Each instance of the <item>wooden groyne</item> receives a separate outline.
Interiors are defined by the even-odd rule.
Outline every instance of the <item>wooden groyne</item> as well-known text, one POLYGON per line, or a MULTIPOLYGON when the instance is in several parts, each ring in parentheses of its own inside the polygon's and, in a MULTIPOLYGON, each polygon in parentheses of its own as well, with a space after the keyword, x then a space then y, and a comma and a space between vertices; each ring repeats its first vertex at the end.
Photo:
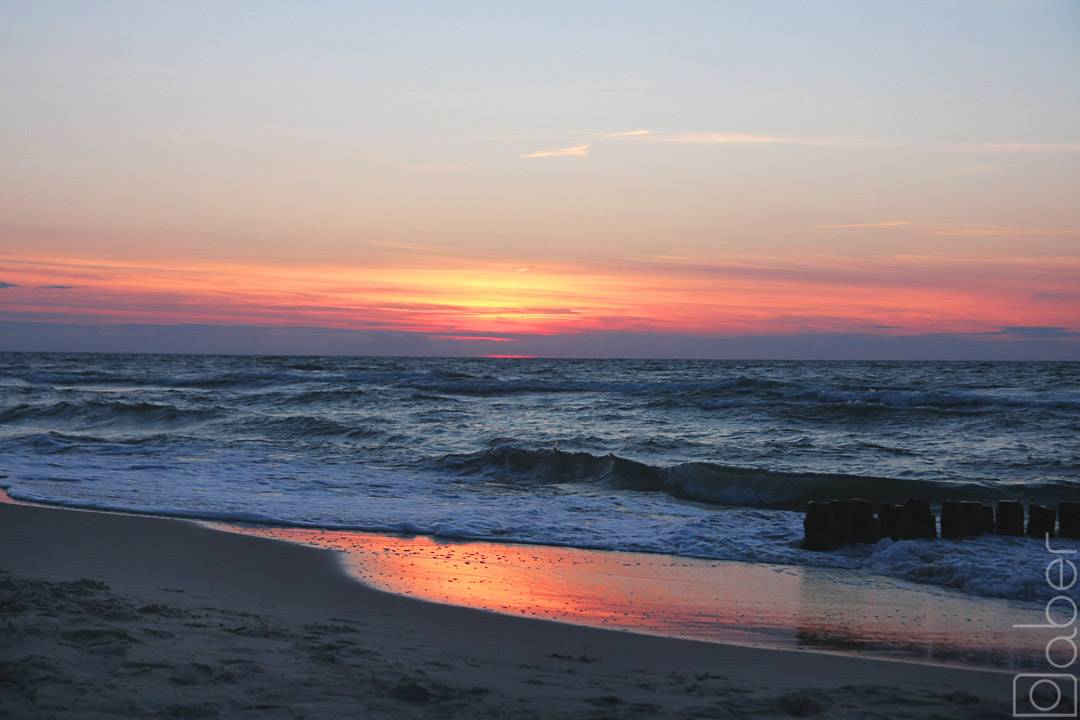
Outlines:
POLYGON ((1080 539, 1080 502, 1060 501, 1055 509, 1032 503, 1028 508, 1026 526, 1024 507, 1020 502, 1004 500, 997 503, 996 507, 971 501, 946 501, 941 504, 940 527, 928 500, 910 498, 904 503, 882 503, 875 509, 869 500, 857 499, 810 502, 804 520, 804 547, 809 550, 826 551, 847 543, 875 543, 886 537, 896 540, 948 538, 961 538, 989 534, 1043 538, 1047 536, 1080 539))

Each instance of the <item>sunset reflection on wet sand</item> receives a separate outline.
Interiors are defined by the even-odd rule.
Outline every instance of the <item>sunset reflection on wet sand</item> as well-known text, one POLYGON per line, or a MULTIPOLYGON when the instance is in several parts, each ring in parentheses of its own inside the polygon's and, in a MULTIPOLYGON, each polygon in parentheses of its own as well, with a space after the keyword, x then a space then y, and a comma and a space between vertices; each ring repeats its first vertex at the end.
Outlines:
POLYGON ((999 600, 972 601, 947 589, 876 579, 840 570, 710 561, 659 555, 589 551, 571 548, 473 542, 421 537, 373 535, 359 532, 225 526, 232 530, 343 551, 343 563, 350 574, 376 589, 425 600, 547 620, 692 639, 768 647, 852 653, 930 662, 1015 668, 1042 656, 1040 640, 1011 627, 1036 614, 1030 604, 999 600))

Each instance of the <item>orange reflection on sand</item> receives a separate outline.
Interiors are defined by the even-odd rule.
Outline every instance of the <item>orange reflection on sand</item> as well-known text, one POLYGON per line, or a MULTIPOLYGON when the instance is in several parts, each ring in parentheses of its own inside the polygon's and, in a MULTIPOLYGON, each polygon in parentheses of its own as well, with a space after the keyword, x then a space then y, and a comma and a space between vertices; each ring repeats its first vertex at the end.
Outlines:
POLYGON ((347 571, 365 583, 385 591, 431 601, 510 614, 599 627, 710 641, 780 648, 799 648, 1000 667, 1018 667, 1041 656, 1042 648, 1029 637, 1016 633, 1011 626, 1033 613, 1026 604, 992 599, 973 599, 945 589, 913 586, 842 570, 763 565, 551 547, 375 535, 362 533, 278 528, 230 528, 239 531, 341 550, 347 571))
MULTIPOLYGON (((345 562, 350 573, 375 588, 426 600, 520 615, 664 634, 699 636, 707 627, 727 638, 740 634, 740 623, 754 610, 731 595, 726 583, 702 583, 700 575, 723 565, 706 561, 585 551, 572 548, 448 541, 427 537, 393 537, 344 532, 280 529, 249 529, 244 531, 346 551, 345 562), (679 630, 698 625, 698 632, 683 633, 679 630)), ((766 597, 785 583, 768 583, 778 575, 769 570, 755 579, 755 587, 766 597)), ((758 616, 757 626, 765 624, 765 616, 758 616)))

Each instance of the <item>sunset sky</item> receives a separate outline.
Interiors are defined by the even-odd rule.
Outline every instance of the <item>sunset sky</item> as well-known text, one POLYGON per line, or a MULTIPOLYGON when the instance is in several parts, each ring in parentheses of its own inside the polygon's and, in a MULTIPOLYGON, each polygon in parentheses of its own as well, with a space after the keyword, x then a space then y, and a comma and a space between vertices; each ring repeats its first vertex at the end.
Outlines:
POLYGON ((988 0, 760 2, 30 2, 3 0, 0 11, 0 349, 604 356, 1034 358, 1080 359, 1080 2, 988 0))

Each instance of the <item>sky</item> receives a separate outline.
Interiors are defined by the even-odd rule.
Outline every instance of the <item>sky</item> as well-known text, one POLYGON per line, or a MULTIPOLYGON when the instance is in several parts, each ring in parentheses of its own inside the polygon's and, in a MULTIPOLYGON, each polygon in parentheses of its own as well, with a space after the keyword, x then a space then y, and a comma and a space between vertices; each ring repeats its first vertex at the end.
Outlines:
POLYGON ((52 2, 0 1, 0 350, 472 355, 1080 360, 1080 3, 1073 1, 956 0, 653 2, 52 2))

